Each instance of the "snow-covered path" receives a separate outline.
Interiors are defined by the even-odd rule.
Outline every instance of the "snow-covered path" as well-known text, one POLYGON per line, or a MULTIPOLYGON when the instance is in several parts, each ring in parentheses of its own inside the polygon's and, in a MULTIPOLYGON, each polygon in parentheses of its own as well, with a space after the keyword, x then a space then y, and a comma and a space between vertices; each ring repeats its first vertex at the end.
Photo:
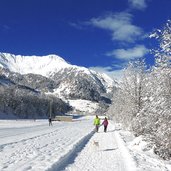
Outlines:
POLYGON ((94 135, 90 141, 86 146, 86 147, 76 159, 74 163, 66 168, 67 171, 78 171, 82 170, 87 171, 100 171, 119 170, 126 171, 126 169, 119 150, 114 136, 109 132, 110 133, 98 133, 94 135), (99 147, 94 144, 94 141, 99 143, 99 147), (102 136, 101 134, 103 134, 103 138, 102 136), (108 144, 107 142, 108 140, 108 144), (112 166, 111 164, 112 162, 112 166))
POLYGON ((107 134, 103 132, 103 128, 101 127, 98 133, 95 133, 88 143, 78 156, 75 159, 74 163, 70 165, 69 165, 65 168, 63 168, 63 170, 68 171, 81 171, 79 170, 88 171, 114 171, 112 170, 119 171, 134 171, 135 169, 134 162, 132 161, 130 156, 129 161, 126 162, 124 156, 123 152, 124 152, 123 148, 121 144, 117 144, 119 143, 117 136, 117 134, 114 129, 114 125, 110 124, 109 125, 107 134), (95 144, 99 143, 98 144, 98 145, 95 144))
POLYGON ((101 127, 98 133, 94 133, 93 117, 84 117, 73 120, 75 122, 53 122, 53 126, 48 126, 48 121, 0 121, 0 171, 63 171, 61 170, 70 171, 134 171, 169 171, 156 160, 149 165, 146 170, 144 167, 146 167, 149 161, 145 161, 145 155, 140 152, 143 161, 139 160, 139 165, 143 164, 143 168, 138 168, 137 164, 138 156, 136 156, 136 152, 132 156, 118 130, 117 132, 114 125, 110 121, 107 134, 103 132, 103 127, 101 127), (98 142, 98 145, 97 145, 93 142, 98 142), (135 161, 135 157, 137 157, 135 161))

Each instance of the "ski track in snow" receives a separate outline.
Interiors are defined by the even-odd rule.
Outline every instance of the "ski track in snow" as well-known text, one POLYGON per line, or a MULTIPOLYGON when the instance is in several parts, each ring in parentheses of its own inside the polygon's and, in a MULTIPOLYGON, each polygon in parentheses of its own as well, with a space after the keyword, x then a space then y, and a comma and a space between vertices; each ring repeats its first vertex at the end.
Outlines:
MULTIPOLYGON (((139 171, 146 170, 143 166, 138 168, 137 163, 136 154, 132 155, 130 150, 127 148, 125 143, 118 132, 110 121, 107 134, 103 132, 103 127, 100 127, 98 134, 94 132, 93 119, 92 117, 84 117, 73 122, 53 122, 53 126, 48 126, 48 122, 36 123, 38 122, 33 122, 28 126, 17 127, 13 125, 6 128, 0 124, 0 171, 139 171), (98 142, 99 146, 94 145, 94 141, 98 142)), ((151 163, 150 164, 147 171, 168 171, 167 168, 151 163)), ((145 162, 138 159, 144 167, 149 161, 145 162)), ((143 158, 146 155, 142 155, 143 158)))
MULTIPOLYGON (((3 136, 3 134, 0 135, 3 141, 0 144, 0 170, 8 171, 33 170, 37 171, 40 170, 45 170, 49 168, 53 164, 57 162, 60 158, 62 156, 68 153, 69 150, 73 148, 73 144, 79 142, 85 135, 85 133, 89 133, 94 127, 90 127, 84 128, 87 124, 88 120, 82 121, 84 122, 77 121, 77 124, 73 122, 71 123, 64 123, 62 124, 58 123, 54 123, 52 127, 49 127, 48 124, 41 126, 37 126, 33 128, 24 128, 25 134, 23 132, 22 128, 18 129, 14 129, 14 135, 11 135, 12 130, 8 129, 10 135, 8 136, 7 135, 3 136), (81 130, 80 127, 82 127, 87 130, 81 130), (8 143, 2 143, 6 141, 8 143), (33 132, 29 132, 30 130, 33 132), (79 128, 78 125, 76 125, 79 124, 79 128), (28 133, 27 130, 28 129, 28 133)), ((7 131, 4 132, 7 134, 7 131)))

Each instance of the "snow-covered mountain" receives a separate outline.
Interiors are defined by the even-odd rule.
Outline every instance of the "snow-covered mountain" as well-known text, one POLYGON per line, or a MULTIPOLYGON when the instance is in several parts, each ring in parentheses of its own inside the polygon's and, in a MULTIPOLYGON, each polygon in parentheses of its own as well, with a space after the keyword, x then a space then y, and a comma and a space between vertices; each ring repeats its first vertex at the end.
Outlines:
MULTIPOLYGON (((96 106, 93 112, 97 111, 97 105, 99 108, 99 103, 109 104, 110 103, 110 99, 112 92, 116 87, 113 80, 105 74, 101 74, 83 67, 75 66, 77 65, 72 65, 67 62, 62 58, 56 55, 38 56, 26 56, 16 55, 5 53, 0 53, 0 62, 1 74, 5 75, 9 79, 14 83, 30 87, 46 94, 50 94, 69 102, 72 100, 72 104, 79 104, 77 103, 73 103, 73 100, 86 100, 91 103, 83 103, 87 105, 83 108, 89 107, 92 103, 98 103, 98 104, 92 106, 96 106)), ((80 111, 83 106, 81 106, 80 110, 78 106, 72 106, 78 110, 76 111, 80 111)))
POLYGON ((27 56, 15 55, 7 53, 0 53, 0 67, 8 69, 12 72, 16 72, 22 74, 30 74, 30 73, 34 74, 38 74, 49 78, 54 76, 55 74, 59 72, 61 73, 62 71, 66 72, 67 68, 69 71, 73 71, 77 74, 75 74, 76 77, 79 73, 83 74, 81 75, 86 74, 90 76, 94 79, 94 75, 96 75, 107 89, 107 91, 110 91, 110 88, 113 87, 113 80, 105 74, 101 74, 83 67, 81 67, 67 63, 64 59, 56 55, 38 56, 27 56))
POLYGON ((4 68, 8 68, 10 71, 15 72, 22 74, 26 74, 30 73, 43 75, 48 77, 51 72, 55 72, 61 70, 59 69, 70 67, 70 63, 69 65, 65 60, 60 57, 56 55, 40 56, 26 56, 16 55, 5 53, 0 53, 0 66, 4 68))

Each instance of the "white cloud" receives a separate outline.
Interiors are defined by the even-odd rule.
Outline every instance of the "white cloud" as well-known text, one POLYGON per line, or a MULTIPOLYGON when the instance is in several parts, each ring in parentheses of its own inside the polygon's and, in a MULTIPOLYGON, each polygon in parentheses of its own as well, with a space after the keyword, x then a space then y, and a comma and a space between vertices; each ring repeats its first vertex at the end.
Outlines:
POLYGON ((72 22, 70 22, 69 25, 77 29, 82 30, 83 28, 84 27, 80 24, 72 22))
POLYGON ((146 2, 144 1, 146 0, 128 0, 128 2, 129 2, 131 7, 135 9, 140 9, 141 10, 146 8, 147 6, 146 2))
POLYGON ((112 67, 108 66, 110 67, 102 67, 99 66, 95 67, 91 67, 88 69, 94 70, 94 71, 107 74, 108 76, 115 80, 115 79, 120 80, 122 79, 123 75, 123 70, 113 70, 112 67))
POLYGON ((145 55, 150 51, 143 45, 137 45, 136 47, 128 49, 117 49, 113 51, 106 54, 107 56, 111 56, 115 57, 119 59, 123 59, 127 60, 132 59, 144 57, 144 55, 145 55))
POLYGON ((133 17, 130 13, 124 12, 119 12, 121 13, 111 14, 110 14, 104 17, 94 18, 91 19, 89 23, 90 24, 94 26, 99 28, 108 30, 112 32, 112 40, 116 40, 126 42, 133 42, 137 39, 141 37, 143 33, 143 30, 139 27, 136 26, 132 24, 132 17, 133 17))

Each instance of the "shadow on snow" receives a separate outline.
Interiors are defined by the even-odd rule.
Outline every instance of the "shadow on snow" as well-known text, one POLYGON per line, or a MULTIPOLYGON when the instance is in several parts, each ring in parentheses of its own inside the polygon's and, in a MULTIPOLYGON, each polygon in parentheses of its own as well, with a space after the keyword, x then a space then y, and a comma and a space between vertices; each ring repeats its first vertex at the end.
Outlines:
POLYGON ((71 164, 75 162, 74 161, 75 159, 82 150, 86 145, 93 135, 94 133, 94 131, 93 131, 90 133, 77 143, 73 146, 72 150, 70 151, 59 159, 55 164, 53 164, 51 168, 47 170, 50 171, 61 171, 65 170, 66 167, 71 164))

